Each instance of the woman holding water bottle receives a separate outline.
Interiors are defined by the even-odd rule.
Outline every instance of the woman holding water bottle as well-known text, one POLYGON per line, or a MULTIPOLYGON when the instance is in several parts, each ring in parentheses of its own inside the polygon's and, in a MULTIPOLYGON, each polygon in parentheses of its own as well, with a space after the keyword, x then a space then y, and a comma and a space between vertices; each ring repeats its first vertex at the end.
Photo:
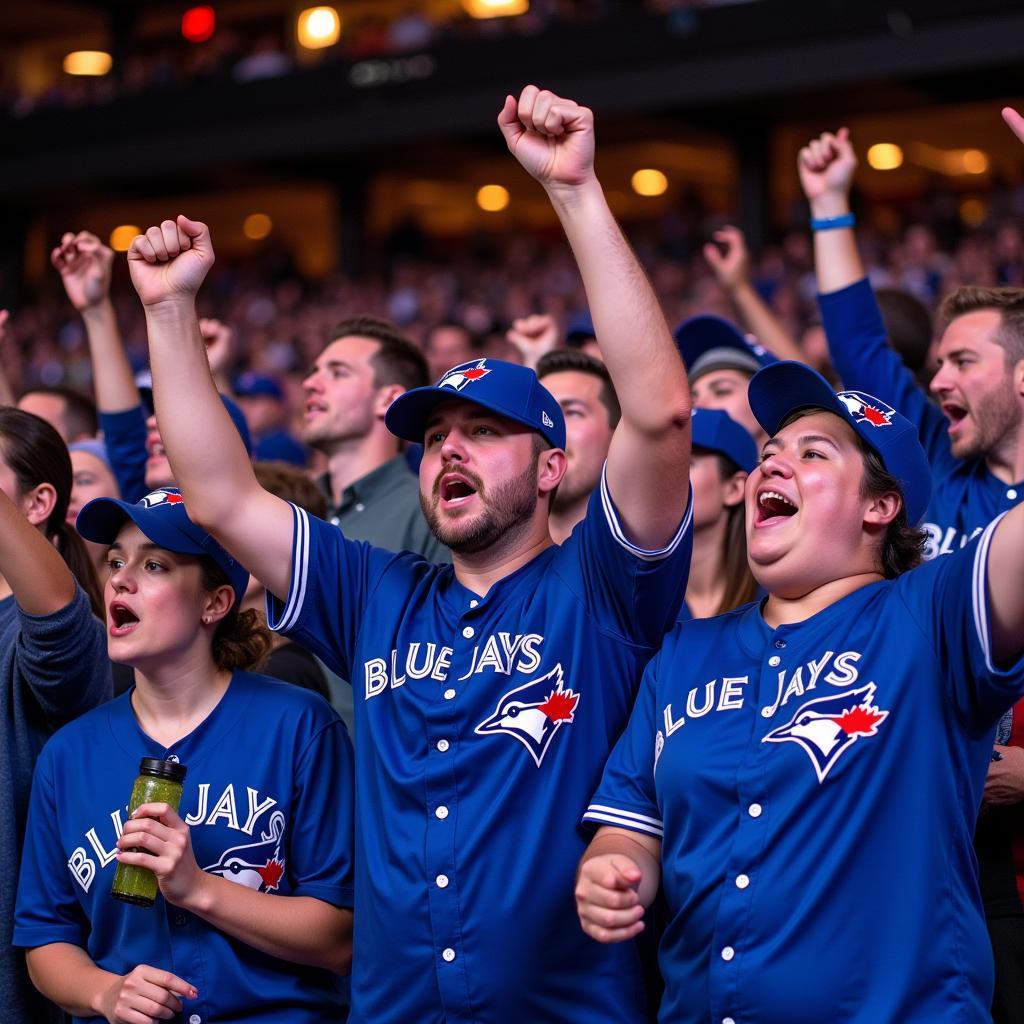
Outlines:
POLYGON ((248 573, 189 519, 179 492, 167 487, 133 505, 104 497, 85 506, 76 524, 83 538, 110 545, 105 595, 109 656, 135 668, 136 687, 60 731, 42 752, 35 775, 15 921, 14 943, 26 948, 29 973, 40 991, 79 1020, 145 1024, 181 1015, 188 1021, 333 1022, 344 1018, 344 980, 351 957, 353 817, 351 748, 343 725, 329 705, 316 694, 248 672, 269 651, 269 637, 254 613, 239 610, 248 573))

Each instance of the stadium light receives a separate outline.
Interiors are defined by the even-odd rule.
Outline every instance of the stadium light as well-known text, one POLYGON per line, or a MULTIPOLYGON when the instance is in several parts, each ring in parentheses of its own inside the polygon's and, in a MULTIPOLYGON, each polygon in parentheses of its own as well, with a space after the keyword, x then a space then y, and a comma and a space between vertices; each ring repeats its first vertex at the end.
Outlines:
POLYGON ((319 6, 305 9, 299 14, 297 22, 297 39, 300 45, 307 49, 319 49, 334 45, 340 37, 341 29, 341 19, 336 9, 329 6, 319 6))
POLYGON ((982 151, 978 149, 965 149, 962 154, 962 162, 963 170, 969 174, 983 174, 989 169, 989 161, 987 155, 982 151))
POLYGON ((70 52, 65 57, 63 63, 64 72, 71 75, 84 76, 105 76, 112 68, 112 58, 110 54, 104 51, 83 50, 70 52))
POLYGON ((980 227, 985 221, 988 214, 987 204, 982 199, 972 197, 963 200, 959 206, 959 214, 962 221, 966 226, 973 228, 980 227))
POLYGON ((256 241, 266 238, 270 233, 273 227, 272 219, 264 213, 254 213, 247 216, 243 223, 243 232, 248 239, 256 241))
POLYGON ((901 166, 904 159, 903 151, 900 146, 892 143, 877 143, 869 148, 867 152, 868 165, 877 170, 892 170, 901 166))
POLYGON ((109 242, 110 246, 114 251, 121 252, 125 252, 129 249, 134 237, 141 233, 141 229, 135 225, 126 224, 115 227, 110 234, 109 242))
POLYGON ((462 6, 471 17, 479 19, 514 16, 526 13, 529 9, 529 0, 462 0, 462 6))
POLYGON ((477 206, 486 212, 499 212, 507 208, 510 202, 510 194, 506 188, 497 184, 483 185, 477 192, 476 197, 477 206))
POLYGON ((188 41, 194 43, 201 43, 207 41, 213 36, 215 29, 215 13, 212 6, 195 6, 185 11, 182 16, 181 25, 181 31, 184 38, 188 41))
POLYGON ((652 197, 664 194, 668 186, 668 180, 665 174, 659 170, 651 168, 638 169, 632 176, 631 181, 632 188, 636 194, 647 197, 652 197))

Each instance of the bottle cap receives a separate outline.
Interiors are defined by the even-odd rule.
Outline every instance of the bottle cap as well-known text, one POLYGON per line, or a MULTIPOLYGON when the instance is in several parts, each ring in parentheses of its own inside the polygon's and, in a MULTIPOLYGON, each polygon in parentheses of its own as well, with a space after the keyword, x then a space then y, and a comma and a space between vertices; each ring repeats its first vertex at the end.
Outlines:
POLYGON ((187 772, 187 767, 179 762, 147 757, 140 760, 140 774, 167 779, 177 783, 183 783, 187 772))

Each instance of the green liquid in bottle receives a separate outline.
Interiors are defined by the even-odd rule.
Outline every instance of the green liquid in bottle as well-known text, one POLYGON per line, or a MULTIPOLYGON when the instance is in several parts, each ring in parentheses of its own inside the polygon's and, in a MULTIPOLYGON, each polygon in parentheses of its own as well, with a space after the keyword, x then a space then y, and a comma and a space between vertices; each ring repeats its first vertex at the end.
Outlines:
MULTIPOLYGON (((133 786, 129 808, 129 818, 140 805, 148 803, 166 803, 177 811, 181 798, 186 768, 180 763, 144 757, 140 767, 140 774, 133 786)), ((158 890, 157 877, 147 868, 119 863, 116 870, 110 894, 118 900, 142 907, 153 907, 158 890)))

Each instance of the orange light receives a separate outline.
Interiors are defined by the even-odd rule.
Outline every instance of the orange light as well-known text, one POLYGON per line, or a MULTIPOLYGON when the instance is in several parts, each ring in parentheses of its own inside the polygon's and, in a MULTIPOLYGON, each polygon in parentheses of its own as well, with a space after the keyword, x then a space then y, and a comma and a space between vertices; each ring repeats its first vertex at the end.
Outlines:
POLYGON ((334 45, 340 37, 341 29, 341 20, 337 10, 329 6, 319 6, 303 10, 299 15, 297 23, 297 38, 300 45, 307 49, 318 49, 334 45))
POLYGON ((497 184, 489 184, 481 187, 476 194, 477 205, 486 212, 499 212, 507 208, 510 202, 510 194, 506 188, 497 184))
POLYGON ((266 238, 270 233, 273 227, 272 219, 264 213, 253 213, 246 217, 243 223, 243 232, 248 239, 256 241, 266 238))
POLYGON ((904 159, 903 151, 900 146, 892 143, 877 143, 869 148, 867 152, 867 158, 869 165, 876 170, 892 170, 901 166, 904 159))
POLYGON ((83 50, 70 52, 65 57, 63 63, 63 69, 67 74, 81 76, 105 76, 112 68, 112 57, 108 52, 83 50))
POLYGON ((462 0, 462 6, 471 17, 481 19, 521 15, 527 12, 529 8, 529 0, 462 0))
POLYGON ((662 171, 651 168, 638 169, 632 176, 631 183, 634 192, 641 196, 652 197, 664 194, 668 186, 668 179, 662 171))
POLYGON ((134 237, 141 233, 141 229, 137 226, 128 224, 118 226, 113 229, 110 235, 109 242, 111 248, 118 252, 125 252, 129 249, 134 237))
POLYGON ((215 32, 215 13, 212 6, 197 6, 186 10, 182 16, 181 29, 183 37, 188 41, 194 43, 201 43, 210 39, 215 32))

